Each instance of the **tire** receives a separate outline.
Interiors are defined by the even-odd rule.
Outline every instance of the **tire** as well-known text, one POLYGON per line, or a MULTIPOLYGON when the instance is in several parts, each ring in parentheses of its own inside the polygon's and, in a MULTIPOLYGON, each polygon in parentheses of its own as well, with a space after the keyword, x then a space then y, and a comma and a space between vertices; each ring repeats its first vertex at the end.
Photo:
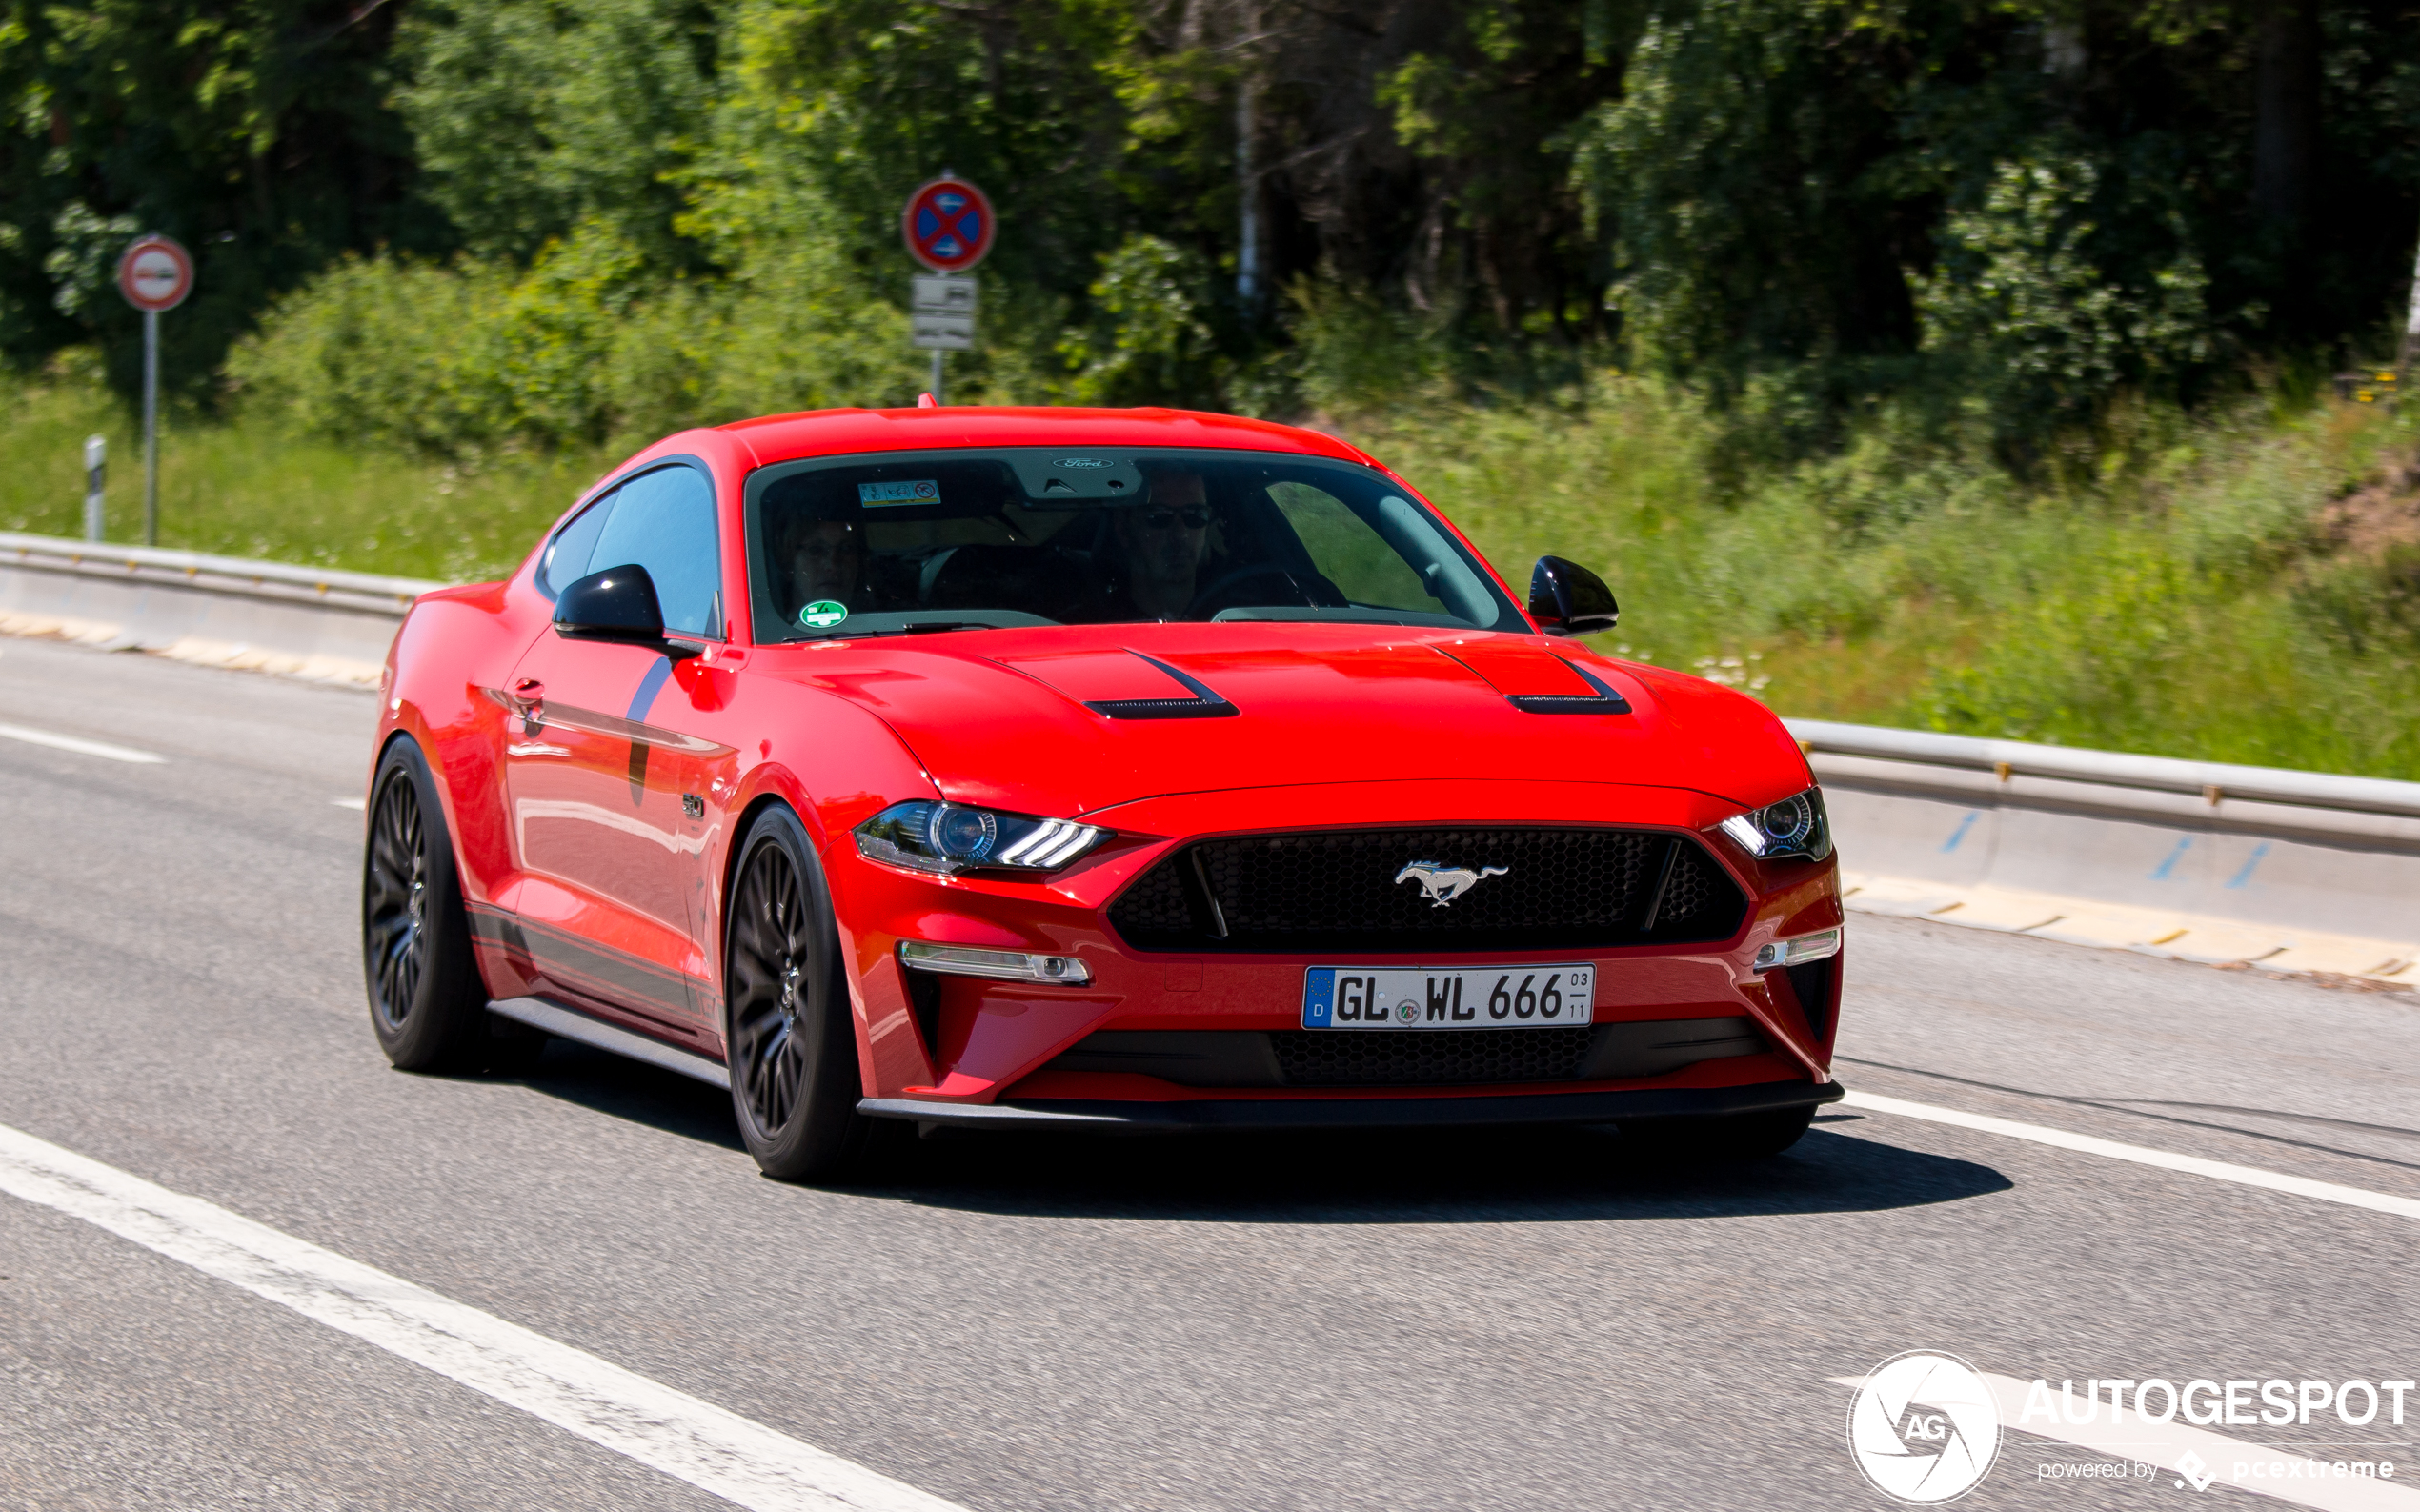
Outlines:
POLYGON ((746 1148, 767 1177, 787 1181, 847 1179, 864 1173, 873 1163, 876 1123, 856 1112, 862 1093, 854 1023, 830 895, 802 825, 789 809, 777 805, 765 809, 749 828, 741 847, 725 924, 726 1053, 735 1112, 746 1148))
POLYGON ((1680 1118, 1624 1121, 1618 1125, 1624 1139, 1658 1157, 1727 1162, 1777 1156, 1794 1145, 1808 1131, 1817 1107, 1809 1105, 1716 1117, 1680 1118))
POLYGON ((393 740, 381 758, 372 789, 365 843, 362 907, 365 978, 373 1026, 382 1051, 396 1068, 416 1071, 478 1069, 489 1036, 487 998, 475 965, 451 840, 432 773, 417 744, 406 736, 393 740))

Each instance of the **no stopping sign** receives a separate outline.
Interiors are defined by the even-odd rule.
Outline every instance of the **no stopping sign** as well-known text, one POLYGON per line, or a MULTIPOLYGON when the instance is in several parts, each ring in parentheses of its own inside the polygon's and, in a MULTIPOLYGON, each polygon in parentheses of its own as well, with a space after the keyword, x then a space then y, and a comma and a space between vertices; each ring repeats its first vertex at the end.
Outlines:
POLYGON ((978 264, 991 249, 996 230, 992 207, 982 192, 964 180, 945 175, 921 187, 911 195, 902 212, 902 236, 912 256, 928 269, 944 274, 964 272, 978 264))
POLYGON ((194 280, 193 263, 188 252, 175 240, 156 234, 142 236, 129 246, 121 256, 116 274, 117 284, 126 300, 139 310, 156 312, 176 307, 191 293, 194 280))

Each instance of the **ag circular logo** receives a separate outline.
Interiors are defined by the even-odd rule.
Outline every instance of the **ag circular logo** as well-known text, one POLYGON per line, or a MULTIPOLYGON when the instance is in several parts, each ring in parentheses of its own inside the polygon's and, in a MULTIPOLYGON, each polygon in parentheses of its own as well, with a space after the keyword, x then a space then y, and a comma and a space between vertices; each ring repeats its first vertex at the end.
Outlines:
POLYGON ((1852 1458, 1868 1482, 1886 1495, 1906 1503, 1928 1504, 1954 1501, 1981 1482, 1997 1457, 2002 1424, 1990 1388, 1974 1370, 1957 1358, 1931 1351, 1911 1351, 1888 1359, 1865 1379, 1850 1406, 1846 1434, 1852 1458))
POLYGON ((1406 998, 1398 1003, 1395 1013, 1400 1021, 1407 1025, 1416 1021, 1419 1011, 1418 1005, 1412 998, 1406 998))

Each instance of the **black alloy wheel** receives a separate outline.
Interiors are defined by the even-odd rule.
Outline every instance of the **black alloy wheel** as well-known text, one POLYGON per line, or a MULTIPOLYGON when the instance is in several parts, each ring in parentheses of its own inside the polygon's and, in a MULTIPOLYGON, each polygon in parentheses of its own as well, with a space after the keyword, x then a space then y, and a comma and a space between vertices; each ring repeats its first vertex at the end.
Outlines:
POLYGON ((735 1109, 745 1144, 766 1175, 783 1180, 841 1179, 860 1172, 869 1162, 876 1133, 874 1122, 856 1112, 861 1094, 855 1031, 829 894, 801 825, 790 809, 767 808, 750 827, 736 873, 726 928, 726 1053, 735 1109))
POLYGON ((485 995, 474 962, 451 841, 427 762, 416 743, 407 736, 393 741, 378 765, 369 808, 363 876, 362 914, 365 976, 373 1030, 391 1063, 407 1070, 469 1069, 493 1060, 489 1043, 519 1045, 519 1039, 490 1035, 485 995))

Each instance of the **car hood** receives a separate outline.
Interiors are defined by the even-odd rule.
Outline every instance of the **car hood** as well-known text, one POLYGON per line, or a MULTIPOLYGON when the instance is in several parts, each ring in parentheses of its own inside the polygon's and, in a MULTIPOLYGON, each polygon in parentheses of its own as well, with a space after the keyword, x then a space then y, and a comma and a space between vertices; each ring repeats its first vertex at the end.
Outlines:
POLYGON ((853 701, 886 721, 950 799, 1022 812, 1071 816, 1146 797, 1260 787, 1417 780, 1556 780, 1685 788, 1748 806, 1783 798, 1811 781, 1797 746, 1769 709, 1726 688, 1649 666, 1601 658, 1573 644, 1537 636, 1356 625, 1238 623, 1104 626, 958 633, 760 650, 759 669, 853 701), (1582 706, 1597 693, 1574 664, 1628 703, 1627 714, 1532 712, 1582 706), (1523 709, 1515 697, 1549 699, 1523 709))

